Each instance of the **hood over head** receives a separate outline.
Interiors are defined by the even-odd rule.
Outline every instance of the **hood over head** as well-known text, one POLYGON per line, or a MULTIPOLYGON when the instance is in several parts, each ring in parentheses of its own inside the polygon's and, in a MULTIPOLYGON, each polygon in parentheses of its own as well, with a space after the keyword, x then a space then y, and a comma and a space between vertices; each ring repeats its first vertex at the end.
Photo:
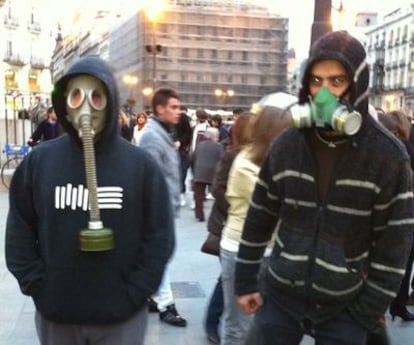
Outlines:
POLYGON ((350 87, 346 92, 349 97, 349 104, 363 116, 368 115, 368 99, 369 77, 369 70, 366 58, 366 53, 364 48, 358 40, 345 31, 336 31, 325 34, 312 45, 306 68, 303 75, 302 82, 302 86, 299 92, 299 103, 303 104, 308 102, 310 93, 309 88, 310 72, 313 65, 317 62, 323 60, 336 60, 344 66, 348 73, 351 83, 350 87))
POLYGON ((77 131, 68 120, 67 116, 66 101, 66 89, 70 80, 80 75, 88 75, 99 79, 103 84, 106 91, 107 98, 106 113, 107 114, 105 127, 98 137, 98 142, 105 142, 118 135, 118 123, 119 101, 119 96, 117 84, 110 67, 105 61, 97 56, 87 56, 76 61, 62 77, 55 83, 52 95, 52 102, 59 121, 70 136, 76 141, 80 143, 80 139, 77 131))

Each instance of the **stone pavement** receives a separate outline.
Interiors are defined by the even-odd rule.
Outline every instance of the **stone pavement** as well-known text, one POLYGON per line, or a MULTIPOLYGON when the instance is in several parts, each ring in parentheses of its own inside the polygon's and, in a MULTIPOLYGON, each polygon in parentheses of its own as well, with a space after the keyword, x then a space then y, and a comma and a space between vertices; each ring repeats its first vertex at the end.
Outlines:
MULTIPOLYGON (((193 211, 187 206, 182 209, 181 216, 178 220, 176 229, 177 239, 177 246, 171 266, 171 275, 177 307, 179 311, 188 321, 188 326, 184 328, 176 328, 160 322, 157 314, 150 314, 146 345, 208 345, 203 328, 203 322, 206 305, 216 279, 219 273, 219 263, 217 258, 200 252, 199 249, 206 235, 206 223, 195 222, 193 211)), ((5 267, 4 252, 4 231, 8 206, 8 191, 0 191, 0 345, 39 345, 36 335, 33 319, 34 308, 31 299, 24 296, 20 293, 15 280, 5 267)), ((405 323, 397 320, 392 323, 387 313, 387 323, 392 345, 409 345, 414 344, 414 323, 405 323)), ((314 341, 306 336, 300 345, 313 345, 314 341)), ((212 201, 206 201, 206 214, 208 214, 212 201)))

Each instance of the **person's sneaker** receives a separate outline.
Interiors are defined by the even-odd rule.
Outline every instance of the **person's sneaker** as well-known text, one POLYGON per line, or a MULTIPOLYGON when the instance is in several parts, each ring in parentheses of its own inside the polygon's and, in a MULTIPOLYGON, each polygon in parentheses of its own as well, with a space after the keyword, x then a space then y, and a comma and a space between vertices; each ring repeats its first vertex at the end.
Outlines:
POLYGON ((206 197, 206 200, 215 200, 214 196, 210 193, 208 193, 206 197))
POLYGON ((152 298, 148 298, 147 300, 148 310, 151 314, 152 313, 158 312, 158 308, 157 304, 152 298))
POLYGON ((190 207, 193 211, 195 208, 195 203, 193 200, 190 205, 190 207))
POLYGON ((164 311, 159 313, 159 316, 160 320, 173 326, 182 327, 186 327, 187 323, 187 321, 179 315, 175 307, 175 304, 172 304, 166 307, 168 308, 164 311))
POLYGON ((220 339, 218 334, 216 333, 218 332, 211 331, 209 332, 207 332, 207 337, 208 341, 212 344, 218 344, 220 343, 220 339))
POLYGON ((180 196, 180 206, 182 207, 186 205, 186 200, 185 195, 183 192, 180 196))

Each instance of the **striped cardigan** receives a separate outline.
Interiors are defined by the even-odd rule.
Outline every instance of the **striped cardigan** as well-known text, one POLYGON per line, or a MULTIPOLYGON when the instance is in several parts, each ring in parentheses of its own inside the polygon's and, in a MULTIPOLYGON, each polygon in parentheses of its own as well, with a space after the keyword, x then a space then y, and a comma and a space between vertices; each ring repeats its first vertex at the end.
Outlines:
POLYGON ((297 319, 309 319, 316 323, 329 319, 346 307, 353 317, 369 329, 375 328, 378 321, 397 292, 404 273, 411 244, 414 225, 414 213, 412 175, 407 153, 399 141, 369 117, 364 119, 363 125, 334 170, 326 197, 320 201, 318 193, 315 157, 304 139, 308 130, 288 129, 273 144, 269 155, 263 165, 253 194, 243 232, 237 260, 235 290, 238 296, 258 291, 257 277, 263 252, 275 230, 276 241, 265 276, 264 294, 297 319))

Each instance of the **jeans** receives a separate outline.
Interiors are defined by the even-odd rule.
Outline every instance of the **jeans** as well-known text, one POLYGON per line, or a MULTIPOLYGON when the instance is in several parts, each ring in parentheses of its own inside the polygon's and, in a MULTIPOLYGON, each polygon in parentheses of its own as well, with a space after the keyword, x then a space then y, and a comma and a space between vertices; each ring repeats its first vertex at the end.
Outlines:
POLYGON ((245 341, 253 320, 252 316, 245 314, 241 307, 238 305, 237 298, 234 293, 234 284, 236 259, 237 253, 228 251, 221 248, 220 255, 222 267, 222 279, 224 303, 224 310, 222 324, 222 333, 220 345, 242 345, 245 341))
POLYGON ((181 193, 185 193, 186 191, 186 182, 187 174, 190 164, 190 160, 188 152, 181 150, 179 150, 180 166, 180 179, 181 193))
POLYGON ((219 334, 219 328, 220 320, 222 316, 224 307, 222 281, 221 276, 217 280, 217 282, 214 289, 208 306, 207 311, 205 326, 207 333, 215 333, 219 334))
POLYGON ((158 310, 161 312, 165 311, 167 306, 168 306, 174 303, 174 300, 171 286, 169 270, 169 263, 168 263, 165 268, 163 275, 162 280, 155 295, 154 294, 153 298, 157 304, 158 310))
POLYGON ((246 345, 299 345, 305 333, 310 335, 315 338, 315 345, 366 345, 367 330, 350 316, 350 314, 345 310, 340 314, 333 318, 321 324, 313 325, 309 322, 301 322, 295 319, 270 300, 265 298, 264 304, 257 312, 254 319, 254 324, 248 338, 254 341, 247 342, 246 345))

